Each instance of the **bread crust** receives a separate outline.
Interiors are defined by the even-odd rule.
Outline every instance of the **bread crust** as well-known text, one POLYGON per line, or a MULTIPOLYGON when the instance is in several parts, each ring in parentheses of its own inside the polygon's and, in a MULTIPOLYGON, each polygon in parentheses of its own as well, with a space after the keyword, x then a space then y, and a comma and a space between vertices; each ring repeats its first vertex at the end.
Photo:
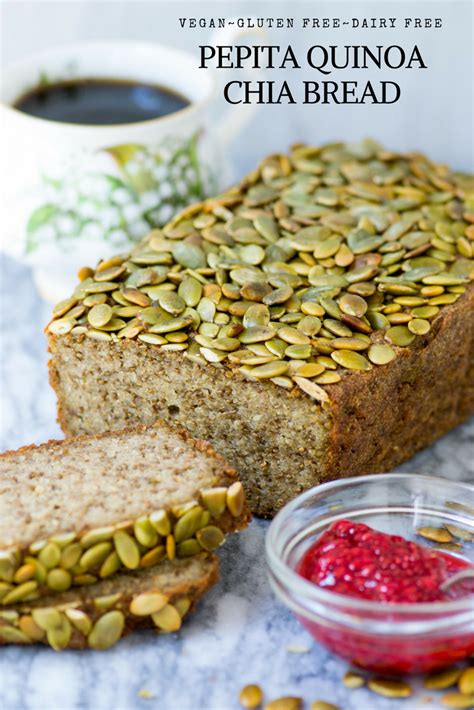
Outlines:
MULTIPOLYGON (((136 630, 153 628, 159 631, 153 622, 151 616, 135 616, 128 609, 133 598, 141 594, 143 590, 140 572, 126 575, 131 580, 129 589, 112 607, 102 611, 94 604, 94 600, 104 595, 103 584, 94 585, 75 589, 65 593, 8 608, 8 611, 15 611, 21 616, 30 616, 32 609, 51 608, 60 609, 72 607, 87 614, 93 625, 102 615, 112 610, 120 610, 124 615, 125 622, 121 638, 136 630)), ((191 581, 183 581, 178 583, 160 584, 158 574, 156 584, 147 585, 146 593, 164 593, 168 598, 168 603, 173 605, 180 600, 187 599, 191 602, 186 617, 189 612, 194 610, 198 602, 208 589, 218 582, 219 578, 218 558, 212 553, 202 553, 203 569, 202 574, 191 581)), ((71 636, 66 648, 71 649, 83 649, 88 648, 87 636, 73 626, 71 636)), ((6 639, 1 633, 2 625, 12 625, 0 616, 0 645, 7 645, 14 642, 6 639)), ((48 645, 48 640, 45 636, 35 642, 48 645)), ((187 563, 180 561, 183 567, 187 563)), ((114 585, 111 580, 109 586, 114 585)))

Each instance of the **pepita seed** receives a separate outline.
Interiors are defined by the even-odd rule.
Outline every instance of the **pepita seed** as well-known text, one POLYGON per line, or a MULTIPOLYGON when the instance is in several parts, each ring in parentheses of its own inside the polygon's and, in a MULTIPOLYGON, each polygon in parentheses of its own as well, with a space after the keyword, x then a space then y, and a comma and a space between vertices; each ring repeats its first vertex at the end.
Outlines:
POLYGON ((374 344, 369 347, 368 353, 368 357, 371 362, 377 365, 382 365, 386 364, 391 361, 395 358, 395 353, 392 348, 388 345, 380 344, 374 344))
POLYGON ((92 623, 86 613, 81 610, 72 608, 70 609, 66 609, 64 613, 74 628, 76 628, 79 632, 85 636, 88 635, 92 626, 92 623))
POLYGON ((385 337, 393 344, 401 347, 405 347, 411 344, 415 340, 415 336, 406 326, 400 325, 389 328, 386 332, 385 337))
POLYGON ((292 696, 285 696, 271 701, 265 705, 265 710, 301 710, 303 706, 303 702, 301 698, 292 696))
POLYGON ((119 531, 114 534, 113 538, 115 549, 120 560, 127 569, 136 569, 140 563, 140 554, 138 546, 132 537, 127 533, 123 531, 119 531))
POLYGON ((449 693, 442 696, 441 701, 442 705, 450 708, 459 709, 471 708, 474 707, 474 694, 469 695, 465 695, 461 693, 452 692, 454 693, 449 693))
POLYGON ((37 590, 38 586, 38 582, 36 581, 30 580, 19 585, 15 587, 5 595, 2 599, 2 605, 15 604, 19 602, 23 601, 28 598, 31 594, 37 590))
POLYGON ((392 698, 404 698, 412 695, 412 689, 407 683, 398 680, 378 678, 371 678, 367 684, 369 689, 379 695, 392 698))
POLYGON ((148 616, 161 610, 168 602, 168 598, 163 594, 156 592, 151 592, 149 593, 143 593, 135 597, 130 604, 130 609, 131 613, 137 616, 148 616))
POLYGON ((88 313, 88 321, 93 328, 100 328, 106 325, 111 321, 113 314, 112 308, 108 305, 104 303, 105 304, 96 305, 92 307, 88 313))
POLYGON ((244 493, 242 484, 240 481, 236 481, 227 489, 226 496, 226 505, 230 512, 233 517, 238 517, 242 514, 244 505, 244 493))
POLYGON ((168 632, 173 632, 179 630, 181 626, 181 616, 172 604, 167 604, 157 612, 152 614, 152 619, 155 624, 161 631, 168 632))
POLYGON ((176 521, 173 533, 176 544, 179 543, 192 537, 201 525, 201 516, 203 509, 199 506, 195 506, 176 521))
MULTIPOLYGON (((20 629, 27 637, 33 641, 40 641, 44 638, 45 634, 44 630, 42 629, 36 624, 31 615, 23 615, 20 619, 18 624, 20 629)), ((0 627, 0 636, 1 634, 1 625, 0 627)))
POLYGON ((472 666, 463 670, 459 678, 458 683, 458 687, 460 692, 465 695, 469 695, 474 696, 474 666, 472 666))
POLYGON ((0 624, 0 638, 9 643, 22 644, 28 644, 32 642, 30 638, 21 630, 15 627, 5 624, 0 624))
POLYGON ((343 678, 343 684, 347 687, 352 689, 359 688, 365 685, 365 680, 363 676, 357 673, 351 671, 347 671, 343 678))
POLYGON ((417 534, 429 540, 434 541, 440 543, 449 543, 453 541, 453 537, 447 529, 439 527, 427 526, 421 527, 416 530, 417 534))
POLYGON ((461 674, 461 669, 455 668, 450 668, 433 674, 428 675, 423 682, 424 687, 430 689, 443 689, 448 688, 456 684, 461 674))
POLYGON ((48 587, 53 590, 58 592, 65 591, 70 588, 72 582, 72 578, 70 573, 66 570, 62 569, 53 569, 48 572, 46 583, 48 587))
POLYGON ((224 534, 221 529, 215 526, 207 525, 196 532, 196 537, 201 547, 208 551, 211 551, 218 548, 224 541, 224 534))
POLYGON ((213 518, 218 518, 223 514, 226 508, 226 503, 227 489, 224 487, 216 487, 201 490, 201 498, 202 502, 213 518))
POLYGON ((362 355, 357 352, 350 350, 340 349, 342 350, 335 350, 331 355, 335 362, 346 369, 368 371, 372 367, 369 361, 362 355))
POLYGON ((260 706, 263 700, 263 694, 261 688, 257 685, 251 684, 243 687, 239 694, 239 701, 242 707, 248 710, 254 710, 260 706))
POLYGON ((117 642, 120 638, 124 629, 125 621, 123 613, 119 611, 115 610, 106 613, 97 620, 89 634, 88 639, 88 643, 89 647, 98 650, 104 650, 109 648, 117 642))
POLYGON ((79 561, 80 568, 84 571, 88 571, 102 564, 112 550, 112 542, 102 542, 90 547, 84 552, 79 561))
POLYGON ((310 710, 340 710, 339 706, 337 706, 331 703, 325 701, 319 700, 312 702, 311 707, 310 705, 310 710))

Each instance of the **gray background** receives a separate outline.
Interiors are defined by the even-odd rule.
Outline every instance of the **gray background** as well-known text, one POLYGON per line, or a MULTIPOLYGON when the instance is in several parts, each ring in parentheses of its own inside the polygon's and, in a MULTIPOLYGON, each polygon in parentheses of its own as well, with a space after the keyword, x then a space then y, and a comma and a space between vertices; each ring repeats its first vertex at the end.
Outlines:
MULTIPOLYGON (((93 39, 140 39, 173 45, 198 54, 198 45, 208 43, 211 29, 180 29, 178 17, 218 17, 247 16, 295 17, 294 30, 269 30, 270 44, 291 45, 302 59, 310 45, 399 44, 406 49, 417 43, 429 69, 360 71, 341 70, 326 78, 336 80, 394 80, 402 85, 402 96, 398 103, 386 106, 362 105, 262 106, 245 134, 240 136, 232 151, 236 177, 252 168, 256 161, 267 153, 286 149, 290 143, 299 141, 358 140, 368 135, 375 137, 391 148, 425 151, 436 160, 449 163, 458 169, 470 170, 473 164, 473 106, 472 3, 468 0, 445 0, 425 2, 402 0, 344 1, 308 2, 301 0, 281 2, 222 0, 211 2, 129 0, 125 2, 64 0, 57 2, 2 0, 1 60, 6 63, 30 52, 57 44, 93 39), (442 17, 443 29, 359 29, 299 29, 298 17, 398 17, 442 17)), ((271 79, 286 79, 295 84, 304 79, 319 81, 324 78, 319 72, 302 69, 283 72, 271 71, 271 79)), ((216 106, 216 122, 225 102, 222 98, 216 106)), ((224 81, 224 70, 219 70, 219 75, 224 81)))

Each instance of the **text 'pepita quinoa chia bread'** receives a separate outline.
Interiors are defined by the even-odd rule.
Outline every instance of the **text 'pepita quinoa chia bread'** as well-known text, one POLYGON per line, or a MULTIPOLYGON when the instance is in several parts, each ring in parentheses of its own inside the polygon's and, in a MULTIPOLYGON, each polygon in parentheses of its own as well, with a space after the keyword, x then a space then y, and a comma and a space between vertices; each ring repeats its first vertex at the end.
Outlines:
POLYGON ((121 255, 80 271, 80 282, 71 298, 57 305, 48 330, 51 354, 50 379, 59 399, 59 420, 66 434, 91 433, 164 417, 185 426, 195 436, 209 439, 240 473, 254 513, 268 516, 301 491, 324 480, 391 469, 465 419, 474 410, 473 314, 474 183, 471 177, 456 174, 418 154, 399 155, 368 140, 361 145, 295 146, 289 155, 272 155, 228 193, 186 209, 162 230, 155 230, 127 256, 121 255))
POLYGON ((0 609, 0 644, 18 643, 22 644, 39 643, 49 644, 56 650, 67 648, 91 648, 102 651, 116 643, 120 638, 135 629, 151 627, 162 633, 177 631, 181 626, 182 620, 208 588, 218 580, 218 563, 215 555, 203 552, 188 560, 167 561, 158 567, 138 572, 122 572, 112 579, 99 581, 91 586, 79 588, 5 609, 0 609))
POLYGON ((235 473, 207 443, 194 441, 184 432, 162 423, 149 428, 143 427, 91 437, 83 437, 24 448, 0 456, 0 607, 31 600, 48 593, 65 591, 72 587, 91 584, 125 570, 136 570, 158 565, 167 559, 186 558, 216 549, 222 544, 226 533, 245 527, 249 518, 241 483, 236 480, 235 473))

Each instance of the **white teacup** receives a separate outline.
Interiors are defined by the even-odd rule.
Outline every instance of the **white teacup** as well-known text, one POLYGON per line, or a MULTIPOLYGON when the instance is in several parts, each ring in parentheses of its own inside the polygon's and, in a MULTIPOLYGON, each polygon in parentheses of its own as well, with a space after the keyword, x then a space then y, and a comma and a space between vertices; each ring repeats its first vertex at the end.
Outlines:
POLYGON ((5 70, 0 92, 1 155, 0 186, 6 207, 1 233, 1 246, 4 251, 31 264, 38 289, 45 299, 55 301, 69 295, 77 269, 83 264, 94 265, 98 259, 128 249, 133 240, 139 240, 154 226, 162 224, 182 207, 226 186, 230 179, 228 152, 229 143, 247 122, 254 107, 228 108, 228 115, 216 117, 214 76, 208 71, 199 70, 197 59, 190 54, 155 44, 122 41, 88 43, 54 48, 13 64, 5 70), (51 82, 80 78, 111 78, 137 81, 167 87, 185 96, 191 103, 177 112, 150 120, 120 125, 80 125, 37 118, 13 108, 12 104, 45 77, 51 82))

